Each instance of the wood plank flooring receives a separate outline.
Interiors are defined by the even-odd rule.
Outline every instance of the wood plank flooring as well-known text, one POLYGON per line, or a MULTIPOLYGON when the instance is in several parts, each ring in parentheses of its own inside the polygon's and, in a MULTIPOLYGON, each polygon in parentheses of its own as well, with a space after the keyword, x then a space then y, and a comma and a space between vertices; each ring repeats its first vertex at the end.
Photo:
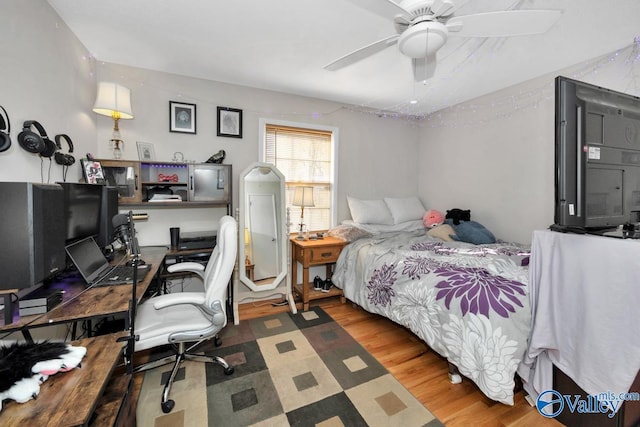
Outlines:
MULTIPOLYGON (((487 398, 470 380, 464 379, 462 384, 455 385, 450 383, 447 375, 448 367, 447 361, 431 350, 411 332, 387 319, 370 313, 348 302, 344 304, 336 297, 316 301, 312 301, 311 305, 319 305, 348 332, 437 417, 448 426, 457 427, 477 426, 488 427, 497 427, 562 426, 559 422, 542 416, 526 402, 522 390, 516 394, 514 407, 495 402, 487 398)), ((239 313, 240 321, 272 314, 283 311, 288 311, 288 306, 274 307, 268 302, 261 302, 240 305, 239 313)), ((301 311, 301 303, 297 307, 301 311)))

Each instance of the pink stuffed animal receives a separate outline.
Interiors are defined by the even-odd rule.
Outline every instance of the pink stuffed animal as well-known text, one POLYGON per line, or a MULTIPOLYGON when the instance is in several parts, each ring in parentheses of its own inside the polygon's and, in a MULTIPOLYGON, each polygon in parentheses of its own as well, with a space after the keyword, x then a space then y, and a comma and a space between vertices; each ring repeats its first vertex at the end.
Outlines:
POLYGON ((423 222, 426 228, 432 228, 439 225, 444 223, 445 218, 444 214, 436 210, 428 210, 423 217, 423 222))

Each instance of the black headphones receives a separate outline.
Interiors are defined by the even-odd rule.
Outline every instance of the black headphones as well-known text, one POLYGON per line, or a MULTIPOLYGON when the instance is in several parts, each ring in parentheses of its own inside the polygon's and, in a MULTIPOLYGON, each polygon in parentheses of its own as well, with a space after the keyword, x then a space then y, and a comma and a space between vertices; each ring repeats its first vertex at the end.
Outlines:
POLYGON ((57 148, 56 144, 48 138, 46 132, 41 124, 35 120, 24 121, 22 133, 21 131, 18 136, 18 141, 21 147, 27 151, 40 154, 40 156, 50 158, 55 152, 57 148), (31 131, 32 125, 39 132, 37 133, 31 131))
POLYGON ((66 154, 61 152, 62 148, 60 140, 65 139, 69 148, 68 152, 72 153, 74 148, 73 143, 69 136, 65 134, 59 134, 54 137, 57 149, 54 155, 54 158, 57 164, 64 166, 72 166, 75 162, 75 157, 70 154, 66 154))
POLYGON ((9 117, 5 109, 0 104, 0 110, 3 112, 0 115, 0 153, 9 149, 11 145, 10 130, 10 122, 9 117))

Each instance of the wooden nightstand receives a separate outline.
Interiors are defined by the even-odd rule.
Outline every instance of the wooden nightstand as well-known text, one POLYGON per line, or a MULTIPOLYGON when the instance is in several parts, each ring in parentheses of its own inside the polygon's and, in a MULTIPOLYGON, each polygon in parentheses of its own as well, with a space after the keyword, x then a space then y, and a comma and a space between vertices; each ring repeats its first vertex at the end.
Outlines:
POLYGON ((348 242, 329 236, 327 236, 322 239, 316 240, 298 240, 294 237, 290 237, 291 245, 291 271, 292 275, 293 291, 302 298, 304 311, 308 310, 309 306, 309 301, 334 296, 341 296, 343 304, 345 301, 341 288, 332 287, 328 293, 313 289, 313 285, 309 280, 309 267, 317 265, 326 265, 326 277, 321 279, 331 278, 333 264, 337 261, 342 249, 348 242), (302 265, 303 269, 302 276, 302 283, 297 283, 298 262, 302 265))

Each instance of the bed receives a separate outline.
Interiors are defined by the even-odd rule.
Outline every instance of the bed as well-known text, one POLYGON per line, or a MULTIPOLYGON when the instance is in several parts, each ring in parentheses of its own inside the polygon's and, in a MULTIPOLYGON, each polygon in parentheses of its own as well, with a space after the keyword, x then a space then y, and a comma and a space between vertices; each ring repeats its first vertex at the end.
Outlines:
MULTIPOLYGON (((343 250, 337 262, 332 279, 335 285, 343 290, 345 297, 370 312, 380 314, 409 329, 424 341, 431 348, 457 367, 460 373, 474 382, 488 398, 513 406, 516 371, 526 352, 531 319, 528 291, 528 273, 529 247, 512 243, 500 243, 477 245, 456 241, 448 242, 427 235, 425 228, 418 225, 399 231, 387 231, 354 238, 343 250)), ((389 226, 398 230, 404 227, 389 226)))

